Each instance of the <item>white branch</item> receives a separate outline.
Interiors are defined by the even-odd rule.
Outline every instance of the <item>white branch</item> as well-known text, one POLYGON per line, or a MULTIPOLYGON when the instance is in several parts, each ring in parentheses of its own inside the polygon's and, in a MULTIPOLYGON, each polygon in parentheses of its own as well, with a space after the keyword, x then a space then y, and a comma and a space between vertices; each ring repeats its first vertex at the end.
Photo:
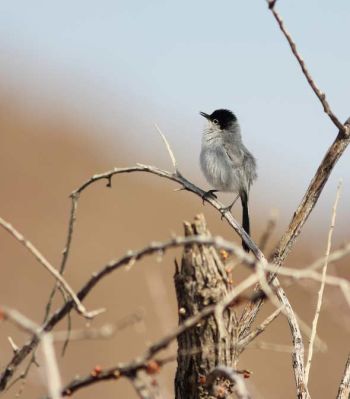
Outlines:
POLYGON ((42 349, 44 356, 45 367, 44 368, 46 374, 48 387, 48 393, 52 399, 61 399, 62 397, 61 393, 62 389, 62 385, 61 378, 57 363, 53 342, 53 338, 51 334, 48 333, 43 335, 41 339, 42 349))
POLYGON ((177 173, 178 173, 178 171, 176 159, 168 141, 165 136, 162 132, 160 128, 157 124, 155 124, 155 128, 156 128, 161 137, 164 142, 170 157, 174 168, 177 173))
POLYGON ((323 296, 326 280, 327 271, 329 254, 330 254, 332 239, 335 223, 336 216, 336 212, 341 191, 342 185, 341 180, 338 185, 336 196, 332 212, 331 223, 328 235, 327 246, 326 251, 325 260, 322 272, 322 280, 318 294, 318 299, 315 313, 313 321, 312 326, 311 336, 309 342, 309 347, 307 361, 305 369, 305 384, 308 384, 309 375, 313 354, 313 347, 317 329, 318 321, 321 309, 323 296))

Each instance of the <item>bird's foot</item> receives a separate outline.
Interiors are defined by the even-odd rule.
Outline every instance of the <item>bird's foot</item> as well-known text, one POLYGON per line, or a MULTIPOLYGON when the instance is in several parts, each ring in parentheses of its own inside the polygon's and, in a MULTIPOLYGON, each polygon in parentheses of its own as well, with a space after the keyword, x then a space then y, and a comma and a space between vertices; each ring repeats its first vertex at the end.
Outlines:
POLYGON ((210 197, 216 199, 217 199, 217 195, 216 197, 215 192, 218 192, 218 190, 210 190, 206 192, 202 195, 203 206, 205 201, 208 197, 210 197))

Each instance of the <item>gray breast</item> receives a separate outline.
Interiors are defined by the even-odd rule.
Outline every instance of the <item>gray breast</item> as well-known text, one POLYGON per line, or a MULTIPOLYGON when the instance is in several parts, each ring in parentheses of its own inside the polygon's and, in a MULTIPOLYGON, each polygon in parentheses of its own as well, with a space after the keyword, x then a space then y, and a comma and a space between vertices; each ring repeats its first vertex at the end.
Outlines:
POLYGON ((223 146, 210 146, 210 148, 203 146, 200 156, 200 165, 205 176, 210 185, 215 189, 222 191, 228 191, 230 192, 239 190, 238 185, 238 177, 230 159, 229 159, 223 146))

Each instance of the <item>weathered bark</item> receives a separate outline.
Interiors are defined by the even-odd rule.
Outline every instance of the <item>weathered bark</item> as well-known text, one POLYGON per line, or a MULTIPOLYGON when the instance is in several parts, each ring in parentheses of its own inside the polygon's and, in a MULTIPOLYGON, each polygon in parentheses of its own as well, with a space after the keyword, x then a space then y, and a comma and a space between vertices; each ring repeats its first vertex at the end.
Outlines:
MULTIPOLYGON (((229 308, 223 312, 221 338, 217 319, 212 316, 195 327, 184 333, 178 338, 178 366, 175 381, 175 399, 202 399, 212 397, 208 391, 206 384, 206 378, 212 369, 218 366, 227 366, 235 369, 238 355, 236 348, 237 339, 236 335, 237 319, 233 309, 229 308)), ((185 246, 180 269, 178 265, 174 278, 179 310, 179 323, 183 323, 187 318, 196 314, 208 305, 216 303, 225 296, 230 289, 230 282, 224 266, 215 248, 196 245, 185 246)), ((185 235, 209 235, 203 215, 198 215, 192 224, 184 223, 185 235)), ((226 380, 225 385, 230 393, 229 385, 226 380)))

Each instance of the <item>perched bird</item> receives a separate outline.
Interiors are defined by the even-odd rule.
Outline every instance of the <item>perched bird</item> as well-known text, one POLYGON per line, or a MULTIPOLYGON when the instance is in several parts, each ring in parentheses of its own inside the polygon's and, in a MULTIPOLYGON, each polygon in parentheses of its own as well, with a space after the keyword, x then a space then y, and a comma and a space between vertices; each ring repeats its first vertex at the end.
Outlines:
MULTIPOLYGON (((215 196, 214 192, 232 192, 237 194, 233 202, 227 207, 220 210, 223 212, 230 211, 236 200, 240 197, 243 209, 242 216, 242 226, 248 235, 250 234, 250 226, 248 204, 249 191, 252 183, 257 178, 256 167, 256 160, 242 142, 240 125, 234 113, 226 109, 217 109, 211 115, 201 112, 199 113, 208 120, 208 125, 203 132, 200 159, 201 168, 208 182, 214 189, 207 192, 205 196, 215 196)), ((250 252, 248 247, 243 240, 242 245, 245 251, 250 252)))

